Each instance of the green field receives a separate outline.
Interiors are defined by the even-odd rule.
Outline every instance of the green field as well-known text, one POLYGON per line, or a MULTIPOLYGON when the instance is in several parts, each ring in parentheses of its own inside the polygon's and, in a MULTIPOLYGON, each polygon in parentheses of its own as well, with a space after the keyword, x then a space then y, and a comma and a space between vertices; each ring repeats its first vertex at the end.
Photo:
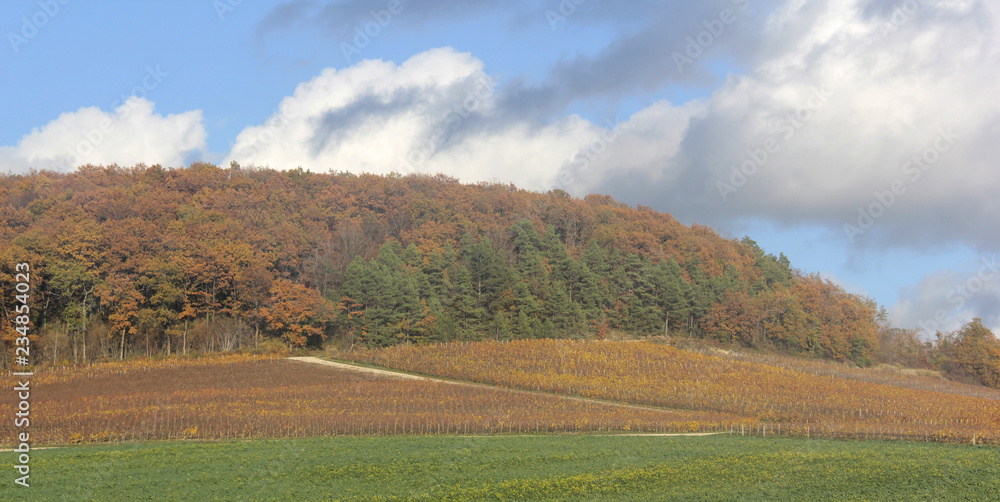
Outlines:
POLYGON ((11 467, 0 489, 0 500, 505 500, 1000 500, 1000 449, 978 446, 897 442, 816 440, 727 436, 687 437, 645 437, 566 435, 515 436, 426 436, 354 437, 236 442, 128 444, 58 448, 33 452, 30 488, 15 487, 11 467))

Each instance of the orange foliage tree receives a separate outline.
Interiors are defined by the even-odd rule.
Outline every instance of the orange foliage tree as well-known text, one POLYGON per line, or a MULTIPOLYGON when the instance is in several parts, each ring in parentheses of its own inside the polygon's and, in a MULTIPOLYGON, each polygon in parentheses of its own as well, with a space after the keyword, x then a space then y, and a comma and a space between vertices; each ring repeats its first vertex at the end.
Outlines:
POLYGON ((300 347, 305 345, 311 337, 326 339, 326 325, 333 320, 335 313, 333 304, 321 296, 317 291, 284 279, 275 281, 270 291, 271 297, 271 304, 260 309, 261 314, 268 327, 286 340, 290 347, 300 347))
MULTIPOLYGON (((30 261, 40 278, 34 295, 41 325, 60 326, 84 347, 110 326, 119 338, 107 355, 125 356, 143 340, 149 352, 185 349, 245 348, 260 332, 298 342, 328 332, 322 322, 298 321, 286 297, 299 295, 311 306, 321 298, 349 298, 366 307, 364 319, 354 316, 329 330, 347 338, 359 334, 372 344, 420 343, 461 339, 603 336, 614 330, 644 335, 705 336, 707 329, 731 332, 730 339, 749 344, 767 343, 842 359, 864 360, 878 342, 865 301, 813 277, 794 274, 786 258, 766 254, 752 240, 723 239, 707 226, 685 226, 666 213, 632 207, 598 194, 579 199, 562 192, 533 193, 500 183, 462 184, 448 176, 312 173, 300 169, 284 171, 196 163, 185 169, 167 169, 160 166, 84 166, 71 173, 37 172, 25 175, 0 175, 0 252, 5 260, 30 261), (369 269, 377 272, 371 285, 351 290, 352 273, 369 269), (395 242, 394 259, 378 251, 395 242)), ((55 356, 59 348, 43 339, 38 348, 55 356)))

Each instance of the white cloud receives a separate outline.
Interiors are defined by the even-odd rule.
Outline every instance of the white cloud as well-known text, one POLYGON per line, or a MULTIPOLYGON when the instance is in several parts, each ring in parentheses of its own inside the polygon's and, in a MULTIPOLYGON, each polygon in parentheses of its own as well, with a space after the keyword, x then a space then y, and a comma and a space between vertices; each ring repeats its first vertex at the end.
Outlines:
POLYGON ((917 10, 903 19, 893 8, 873 9, 871 0, 829 1, 789 1, 771 15, 750 71, 729 77, 696 114, 655 104, 661 117, 692 116, 688 126, 678 135, 675 126, 662 123, 661 141, 647 143, 654 151, 617 148, 593 163, 593 174, 604 181, 588 184, 577 191, 597 190, 672 212, 685 221, 722 225, 748 216, 793 224, 822 224, 842 230, 846 222, 858 226, 859 208, 867 210, 875 203, 878 215, 854 245, 922 247, 949 239, 980 248, 1000 247, 1000 233, 987 231, 1000 216, 995 195, 1000 188, 1000 171, 995 169, 995 146, 1000 140, 1000 94, 995 91, 1000 77, 1000 41, 992 31, 1000 22, 998 6, 985 2, 921 1, 917 10), (927 155, 935 159, 919 174, 905 163, 940 144, 941 130, 954 132, 954 142, 927 155), (906 192, 894 196, 889 204, 881 204, 873 194, 888 190, 898 180, 906 192), (760 154, 770 138, 774 152, 760 154), (733 174, 743 164, 752 175, 733 174), (829 97, 816 99, 817 90, 829 97))
POLYGON ((982 318, 985 325, 1000 335, 1000 263, 996 254, 985 255, 979 262, 965 265, 961 271, 944 270, 925 276, 915 287, 903 289, 898 303, 889 310, 890 318, 896 326, 921 328, 923 337, 932 337, 936 331, 948 332, 956 330, 974 317, 982 318))
POLYGON ((185 158, 190 153, 205 150, 206 132, 202 123, 201 110, 163 116, 154 112, 154 104, 143 98, 132 97, 112 112, 105 112, 93 106, 62 114, 54 120, 24 136, 16 146, 0 146, 0 169, 21 172, 31 168, 67 171, 84 164, 105 165, 113 164, 132 165, 140 163, 182 166, 185 158))
POLYGON ((576 116, 561 117, 546 125, 508 117, 497 108, 494 83, 483 70, 483 63, 472 56, 443 47, 418 54, 401 64, 368 60, 342 70, 326 69, 318 76, 299 85, 294 94, 282 100, 276 113, 261 125, 246 128, 238 135, 226 163, 231 160, 279 169, 302 167, 317 171, 446 173, 467 182, 496 180, 514 183, 524 188, 544 190, 552 187, 558 167, 584 144, 600 133, 599 128, 576 116))
POLYGON ((569 159, 562 162, 557 184, 562 188, 579 195, 600 191, 600 186, 606 175, 625 171, 642 172, 662 183, 673 182, 678 173, 671 169, 671 160, 681 151, 681 142, 692 118, 700 116, 704 110, 704 102, 697 100, 677 107, 666 101, 660 101, 634 114, 626 121, 619 123, 608 123, 569 159))

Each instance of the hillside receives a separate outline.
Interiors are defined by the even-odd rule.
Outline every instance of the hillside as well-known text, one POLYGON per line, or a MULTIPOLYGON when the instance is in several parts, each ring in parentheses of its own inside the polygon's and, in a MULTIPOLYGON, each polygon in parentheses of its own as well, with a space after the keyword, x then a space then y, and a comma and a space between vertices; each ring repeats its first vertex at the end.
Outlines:
POLYGON ((819 363, 803 369, 773 356, 767 364, 721 354, 701 354, 651 342, 626 343, 609 341, 523 340, 509 342, 454 343, 420 346, 411 345, 347 352, 331 352, 333 356, 421 374, 495 385, 504 388, 533 390, 678 410, 728 414, 791 435, 862 438, 883 437, 894 439, 997 443, 1000 439, 1000 395, 985 388, 974 398, 960 386, 942 386, 934 390, 922 390, 926 387, 919 377, 901 377, 886 383, 869 382, 850 371, 819 375, 833 365, 819 363))
MULTIPOLYGON (((368 346, 465 340, 571 337, 603 338, 613 333, 699 337, 867 364, 878 350, 876 305, 815 276, 798 273, 783 255, 766 254, 751 239, 725 240, 705 226, 683 226, 668 214, 627 206, 599 194, 577 199, 559 191, 535 193, 500 184, 462 184, 449 177, 324 174, 194 164, 188 168, 87 166, 67 174, 48 172, 0 176, 0 280, 9 292, 17 263, 31 264, 31 316, 37 357, 53 362, 116 358, 129 355, 238 349, 277 339, 290 346, 312 345, 330 337, 368 346)), ((13 341, 11 296, 2 296, 5 342, 13 341)))
MULTIPOLYGON (((363 435, 469 434, 654 431, 719 431, 733 427, 756 425, 755 421, 725 413, 656 409, 483 386, 454 385, 418 379, 408 380, 296 361, 273 355, 227 354, 201 357, 139 358, 86 365, 54 367, 38 370, 33 381, 34 399, 33 445, 144 441, 249 439, 363 435)), ((15 447, 18 429, 12 420, 0 423, 0 445, 15 447)), ((14 416, 17 403, 1 402, 0 412, 14 416)), ((0 384, 11 387, 18 385, 14 376, 0 375, 0 384)))
MULTIPOLYGON (((814 362, 799 370, 795 359, 771 357, 769 362, 755 362, 725 354, 704 354, 678 349, 662 343, 579 340, 515 340, 396 346, 347 352, 331 349, 327 355, 412 374, 408 375, 345 364, 330 365, 317 358, 288 359, 275 354, 218 354, 194 357, 172 356, 38 369, 32 382, 34 444, 94 443, 145 440, 307 437, 331 435, 510 434, 647 432, 652 433, 705 432, 745 435, 878 439, 1000 444, 1000 393, 984 389, 975 397, 956 384, 929 390, 919 376, 901 376, 888 384, 865 380, 853 370, 826 375, 836 364, 814 362)), ((0 424, 0 437, 16 438, 14 420, 0 424)), ((18 386, 17 375, 0 375, 0 385, 18 386)), ((17 404, 0 402, 0 413, 13 414, 17 404)))

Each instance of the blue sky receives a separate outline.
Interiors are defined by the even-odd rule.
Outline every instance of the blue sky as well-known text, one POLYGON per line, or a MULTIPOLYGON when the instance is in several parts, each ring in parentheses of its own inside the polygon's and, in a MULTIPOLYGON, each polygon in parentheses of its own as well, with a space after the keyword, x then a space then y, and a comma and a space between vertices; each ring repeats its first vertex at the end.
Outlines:
POLYGON ((987 2, 968 0, 719 0, 706 2, 565 0, 407 0, 211 1, 138 2, 8 1, 0 18, 5 43, 0 49, 0 170, 69 169, 83 163, 186 165, 193 161, 377 172, 444 172, 468 182, 498 180, 541 191, 557 187, 579 196, 595 192, 670 213, 686 224, 708 224, 728 238, 749 235, 770 252, 785 252, 799 269, 825 276, 888 307, 898 325, 954 328, 976 315, 1000 328, 1000 272, 992 268, 1000 242, 996 145, 1000 135, 1000 43, 995 36, 1000 10, 987 2))

